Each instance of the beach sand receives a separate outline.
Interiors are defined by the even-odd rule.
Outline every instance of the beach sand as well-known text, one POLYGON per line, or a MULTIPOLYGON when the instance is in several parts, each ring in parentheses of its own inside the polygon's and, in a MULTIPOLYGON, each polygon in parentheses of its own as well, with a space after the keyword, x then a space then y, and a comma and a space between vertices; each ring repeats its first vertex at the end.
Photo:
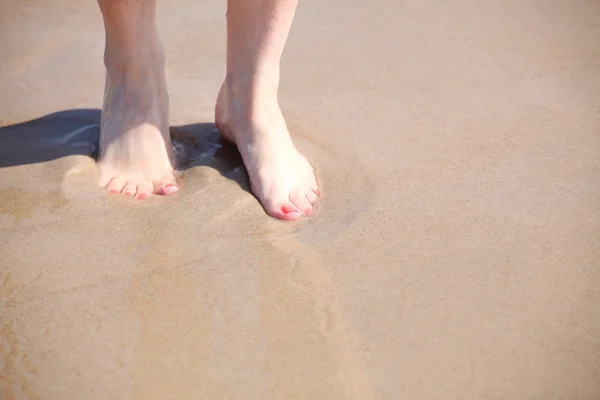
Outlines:
POLYGON ((280 101, 297 145, 316 166, 324 193, 315 216, 288 224, 267 217, 250 191, 238 151, 222 141, 213 123, 213 104, 225 71, 225 1, 159 1, 159 27, 166 48, 172 131, 182 156, 181 192, 168 198, 155 196, 144 202, 108 195, 96 185, 98 171, 94 161, 104 77, 102 20, 94 1, 3 0, 0 11, 0 399, 147 399, 600 399, 600 4, 591 0, 473 1, 301 1, 284 57, 280 101))

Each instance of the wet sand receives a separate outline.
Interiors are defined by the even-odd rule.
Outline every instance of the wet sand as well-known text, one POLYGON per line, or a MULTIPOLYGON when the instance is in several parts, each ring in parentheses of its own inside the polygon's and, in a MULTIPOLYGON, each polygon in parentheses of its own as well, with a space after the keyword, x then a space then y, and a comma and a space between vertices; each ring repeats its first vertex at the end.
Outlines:
POLYGON ((301 2, 284 58, 281 103, 298 146, 316 166, 325 191, 316 216, 293 224, 269 219, 248 190, 247 178, 237 151, 222 141, 212 122, 213 102, 224 74, 224 1, 160 1, 160 30, 167 50, 172 132, 182 154, 181 193, 141 202, 106 195, 96 185, 95 155, 103 80, 103 29, 95 2, 4 0, 0 8, 0 399, 600 399, 600 5, 594 1, 373 1, 301 2))

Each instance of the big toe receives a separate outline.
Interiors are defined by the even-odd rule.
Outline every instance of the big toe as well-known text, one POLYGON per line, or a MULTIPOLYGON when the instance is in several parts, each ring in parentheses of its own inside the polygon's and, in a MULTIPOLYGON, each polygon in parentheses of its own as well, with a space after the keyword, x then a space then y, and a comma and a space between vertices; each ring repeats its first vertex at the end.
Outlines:
POLYGON ((301 211, 295 206, 289 203, 280 206, 272 209, 271 211, 267 210, 268 214, 276 218, 283 220, 293 220, 301 218, 303 215, 301 211))
POLYGON ((274 194, 270 196, 265 196, 260 200, 267 214, 278 219, 285 220, 295 220, 305 216, 311 215, 313 211, 313 205, 306 195, 306 191, 300 188, 296 188, 289 192, 285 192, 274 194))
POLYGON ((163 175, 158 181, 154 181, 154 193, 161 195, 169 195, 175 193, 179 191, 180 187, 177 183, 175 175, 173 171, 169 170, 163 174, 163 175))
POLYGON ((156 193, 162 195, 168 195, 176 193, 180 188, 178 184, 173 180, 168 180, 170 181, 164 181, 157 185, 156 193))
POLYGON ((282 193, 274 196, 269 196, 263 199, 259 199, 267 214, 275 218, 283 220, 294 220, 303 216, 302 212, 293 204, 288 195, 282 193))
POLYGON ((165 195, 169 195, 175 193, 180 189, 178 185, 174 183, 167 183, 169 184, 164 184, 160 186, 157 192, 158 194, 165 195))

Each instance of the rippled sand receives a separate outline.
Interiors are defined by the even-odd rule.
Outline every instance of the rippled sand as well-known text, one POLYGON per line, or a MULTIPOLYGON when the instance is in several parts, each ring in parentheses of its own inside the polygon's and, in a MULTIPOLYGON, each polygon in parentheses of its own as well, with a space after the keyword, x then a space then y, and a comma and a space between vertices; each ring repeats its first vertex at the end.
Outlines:
POLYGON ((600 10, 596 1, 355 1, 301 2, 284 60, 281 101, 296 143, 316 166, 325 190, 317 215, 295 224, 269 219, 249 190, 246 174, 236 149, 223 142, 212 121, 213 103, 224 73, 224 1, 160 1, 160 28, 167 51, 173 137, 179 156, 182 191, 171 197, 140 202, 107 195, 95 185, 98 173, 95 163, 103 79, 103 35, 101 18, 94 2, 8 0, 0 6, 0 400, 33 399, 599 399, 600 394, 600 10))

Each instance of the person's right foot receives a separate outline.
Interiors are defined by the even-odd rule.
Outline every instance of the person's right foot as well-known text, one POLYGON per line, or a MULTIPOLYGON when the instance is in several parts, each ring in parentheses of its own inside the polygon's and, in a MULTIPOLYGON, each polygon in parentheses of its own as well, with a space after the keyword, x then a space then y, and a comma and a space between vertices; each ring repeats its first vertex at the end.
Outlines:
POLYGON ((119 193, 139 199, 143 199, 153 194, 170 194, 179 190, 175 177, 172 161, 172 150, 168 122, 168 96, 165 79, 164 62, 161 45, 157 42, 154 49, 145 49, 141 55, 128 52, 121 52, 122 57, 107 55, 106 62, 107 68, 105 92, 101 123, 99 164, 100 170, 99 185, 106 188, 110 193, 119 193))

